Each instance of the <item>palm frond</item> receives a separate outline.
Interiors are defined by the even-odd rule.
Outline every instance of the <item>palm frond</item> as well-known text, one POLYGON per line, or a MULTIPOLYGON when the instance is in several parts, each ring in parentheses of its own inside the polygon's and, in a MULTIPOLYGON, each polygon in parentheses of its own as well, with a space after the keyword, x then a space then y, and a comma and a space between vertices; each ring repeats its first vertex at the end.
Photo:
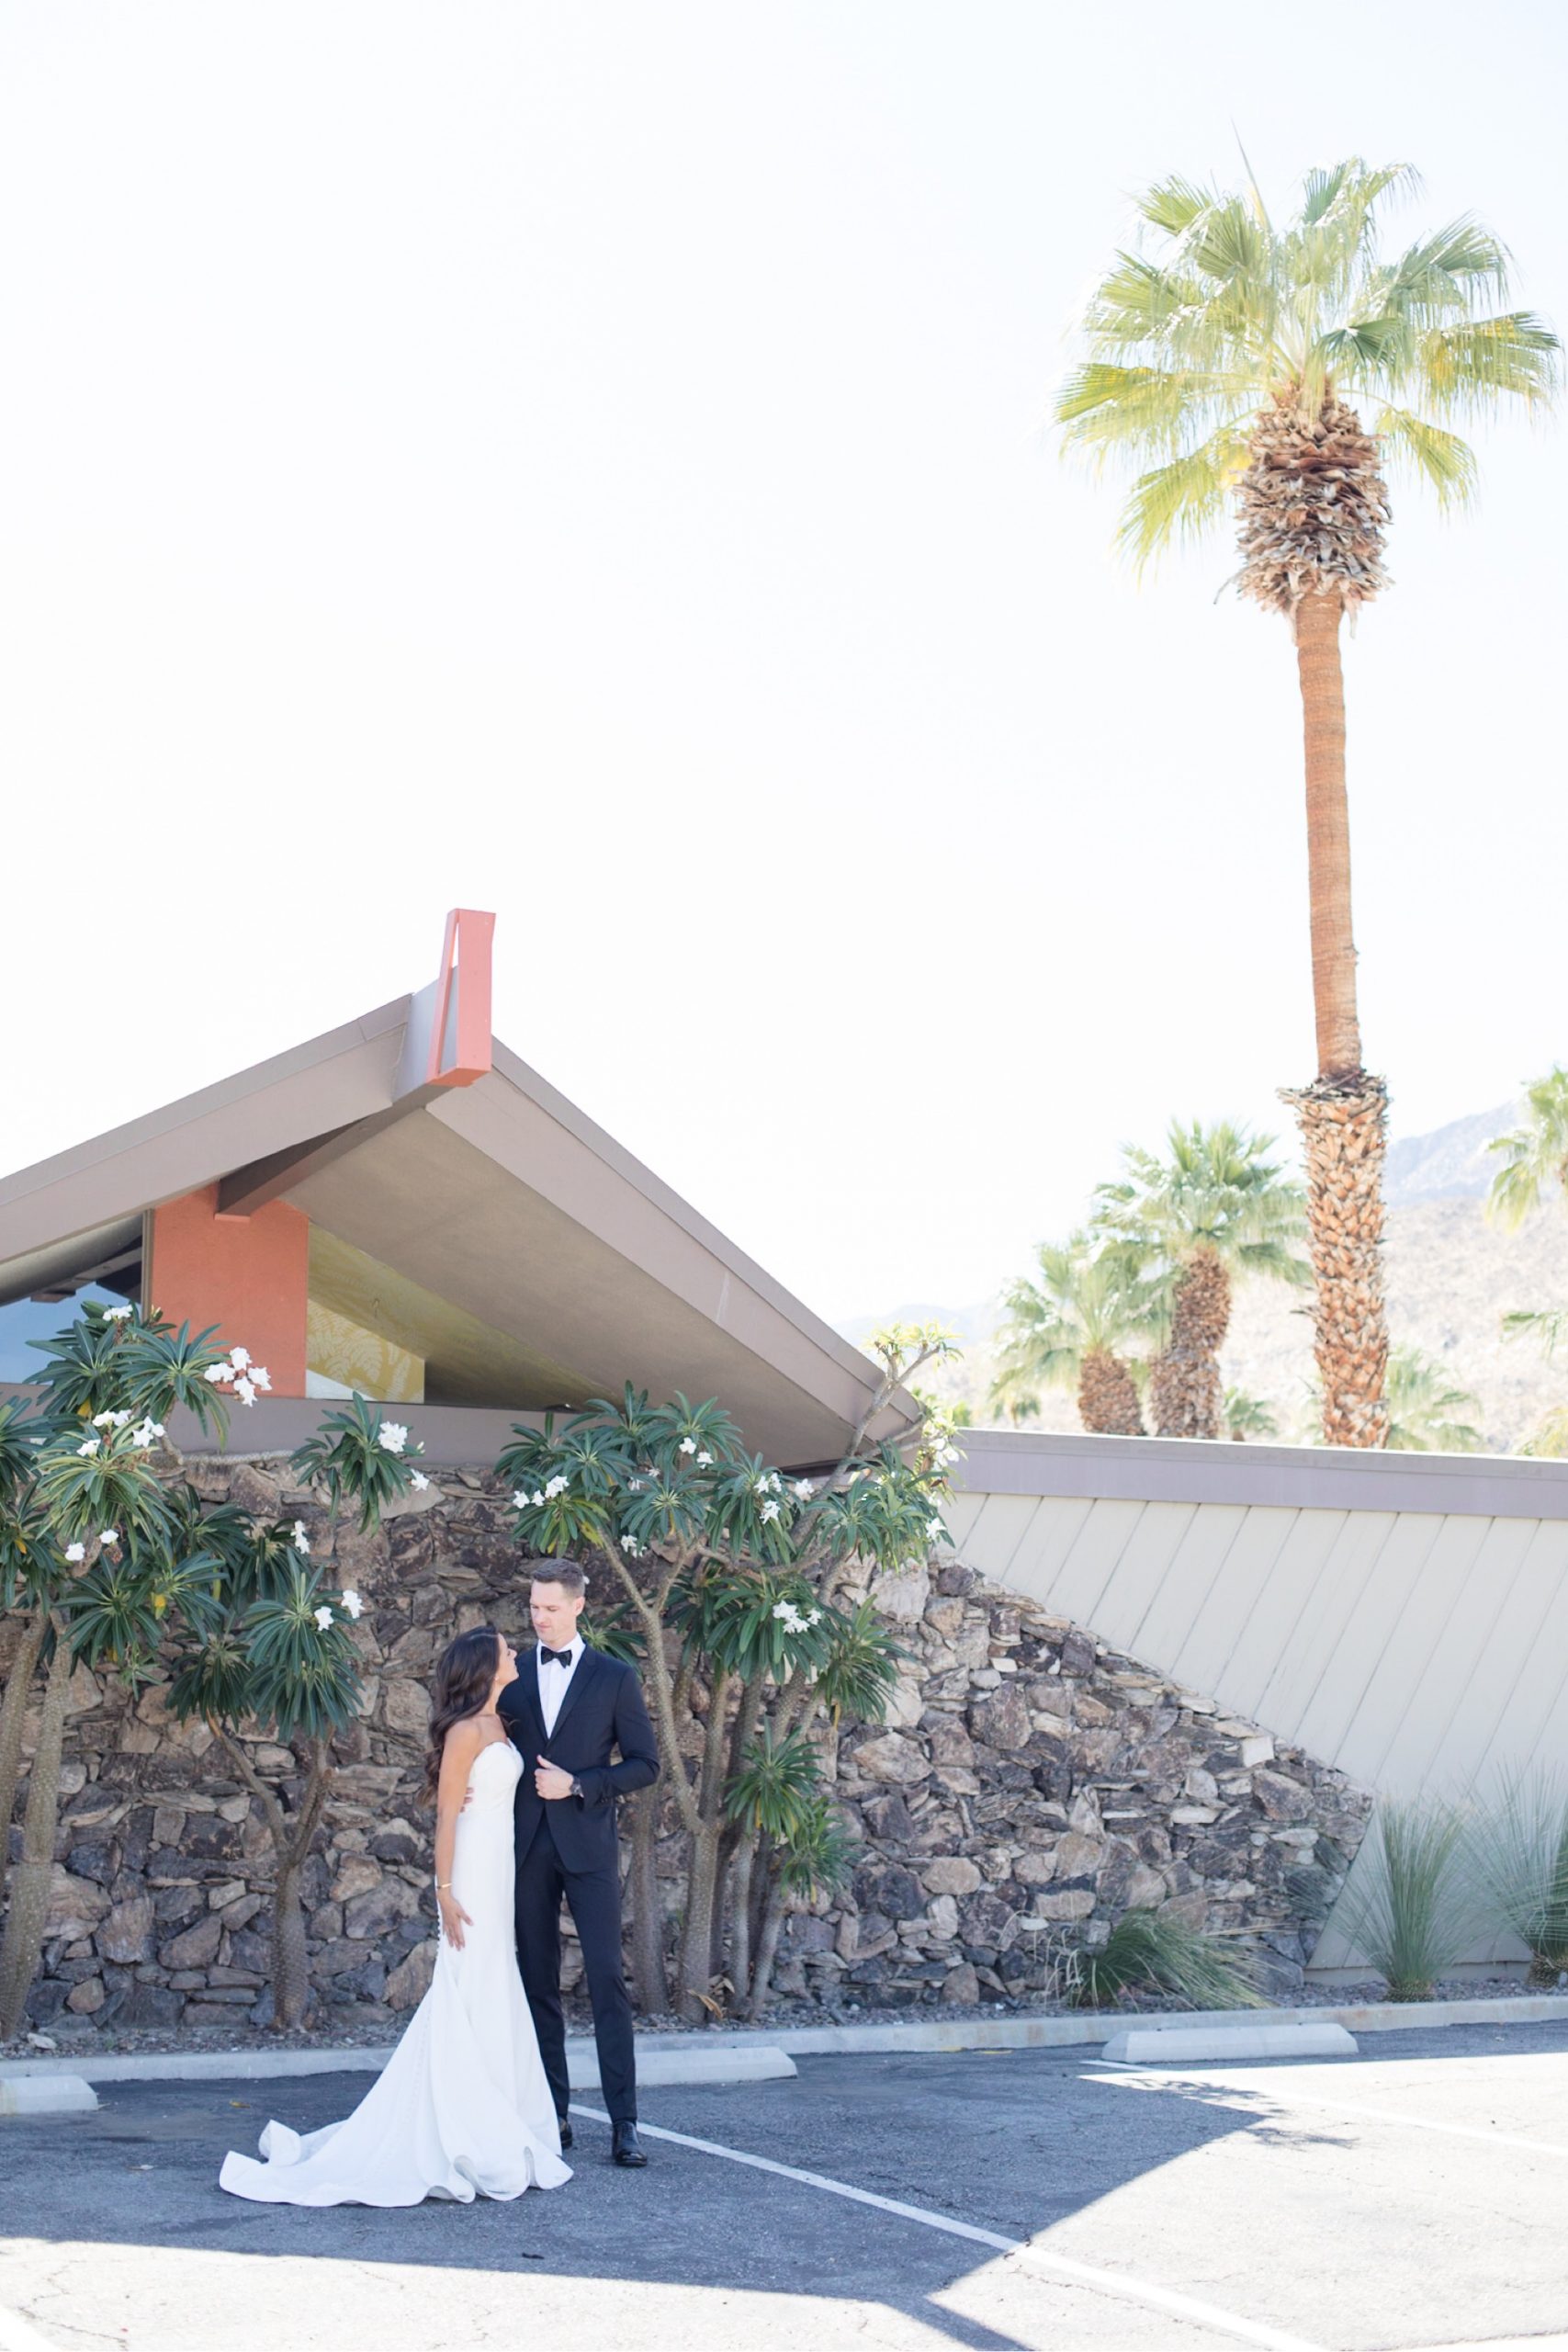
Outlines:
POLYGON ((1469 502, 1478 487, 1479 470, 1474 451, 1461 438, 1408 411, 1384 405, 1376 414, 1371 427, 1384 450, 1434 489, 1440 508, 1457 507, 1469 502))

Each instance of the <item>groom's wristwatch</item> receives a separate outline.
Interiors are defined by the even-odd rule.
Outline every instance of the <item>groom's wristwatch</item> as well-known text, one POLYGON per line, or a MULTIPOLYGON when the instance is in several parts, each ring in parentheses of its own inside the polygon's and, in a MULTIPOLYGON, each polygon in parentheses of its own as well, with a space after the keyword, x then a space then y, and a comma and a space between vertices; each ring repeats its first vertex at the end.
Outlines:
POLYGON ((574 1775, 571 1780, 569 1794, 572 1797, 581 1800, 583 1793, 580 1779, 574 1775))

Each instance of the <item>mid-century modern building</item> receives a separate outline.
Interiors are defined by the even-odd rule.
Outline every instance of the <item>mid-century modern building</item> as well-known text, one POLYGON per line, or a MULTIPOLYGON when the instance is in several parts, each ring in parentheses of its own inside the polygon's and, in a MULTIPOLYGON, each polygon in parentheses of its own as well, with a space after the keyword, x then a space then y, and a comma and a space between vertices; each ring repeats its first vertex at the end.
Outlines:
MULTIPOLYGON (((877 1369, 491 1035, 489 916, 466 910, 450 917, 436 978, 417 993, 0 1182, 0 1375, 26 1378, 25 1336, 69 1318, 72 1299, 93 1286, 242 1341, 270 1369, 273 1393, 236 1420, 246 1450, 287 1449, 317 1420, 310 1398, 360 1391, 420 1406, 419 1432, 433 1463, 491 1461, 513 1418, 636 1386, 725 1401, 753 1449, 791 1466, 833 1462, 877 1395, 877 1369)), ((966 1561, 1189 1688, 1378 1790, 1462 1789, 1501 1766, 1542 1763, 1568 1770, 1568 1463, 976 1430, 947 1521, 966 1561)), ((901 1394, 886 1400, 870 1433, 895 1436, 914 1410, 901 1394)))
MULTIPOLYGON (((421 990, 0 1182, 0 1343, 6 1377, 27 1378, 25 1338, 67 1321, 83 1291, 108 1292, 245 1346, 269 1370, 272 1394, 245 1417, 245 1444, 289 1443, 307 1419, 302 1399, 350 1393, 426 1406, 420 1430, 434 1460, 487 1459, 512 1417, 637 1388, 724 1400, 753 1449, 791 1465, 835 1460, 877 1392, 878 1370, 491 1035, 491 914, 461 910, 449 917, 437 978, 421 990)), ((907 1427, 915 1408, 900 1396, 875 1417, 874 1437, 907 1427)))

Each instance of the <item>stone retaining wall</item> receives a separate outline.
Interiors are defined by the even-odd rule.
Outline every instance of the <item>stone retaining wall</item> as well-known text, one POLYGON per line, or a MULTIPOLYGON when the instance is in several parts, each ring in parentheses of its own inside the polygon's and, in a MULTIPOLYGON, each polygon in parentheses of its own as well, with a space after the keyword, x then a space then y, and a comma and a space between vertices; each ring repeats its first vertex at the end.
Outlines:
MULTIPOLYGON (((851 1889, 787 1922, 776 1977, 780 1994, 835 2007, 970 2001, 1044 1987, 1065 1945, 1100 1941, 1128 1905, 1176 1904, 1194 1922, 1239 1931, 1261 1951, 1274 1990, 1292 1990, 1364 1828, 1370 1803, 1337 1775, 1097 1645, 1088 1634, 994 1589, 951 1558, 877 1585, 907 1652, 888 1723, 827 1736, 827 1762, 863 1844, 851 1889)), ((29 2007, 37 2024, 70 2015, 119 2027, 265 2023, 271 1846, 257 1810, 207 1729, 175 1724, 156 1684, 136 1698, 79 1668, 72 1692, 56 1872, 43 1969, 29 2007)), ((333 1575, 362 1592, 366 1696, 305 1880, 312 1974, 325 2022, 390 2025, 423 1994, 433 1959, 428 1818, 416 1809, 430 1666, 454 1630, 492 1618, 514 1637, 527 1635, 526 1585, 503 1493, 484 1472, 452 1473, 371 1538, 340 1530, 333 1575)), ((323 1529, 315 1499, 289 1487, 282 1464, 208 1464, 196 1471, 206 1491, 323 1529)), ((668 1913, 680 1902, 681 1841, 668 1813, 658 1858, 668 1913)), ((287 1783, 298 1767, 287 1748, 258 1742, 252 1751, 262 1776, 287 1783)))

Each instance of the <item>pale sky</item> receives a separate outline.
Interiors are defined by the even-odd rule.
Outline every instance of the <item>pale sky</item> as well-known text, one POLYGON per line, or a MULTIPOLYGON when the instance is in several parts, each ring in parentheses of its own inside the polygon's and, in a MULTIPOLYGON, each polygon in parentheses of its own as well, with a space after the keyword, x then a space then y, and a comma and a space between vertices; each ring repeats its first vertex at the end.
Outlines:
MULTIPOLYGON (((496 909, 499 1034, 828 1317, 979 1298, 1073 1221, 1123 1137, 1155 1140, 1171 1113, 1285 1122, 1272 1090, 1313 1075, 1298 703, 1286 629, 1220 591, 1235 565, 1224 537, 1138 589, 1110 556, 1114 498, 1063 467, 1042 424, 1075 307, 1124 232, 1129 192, 1161 173, 1235 178, 1237 130, 1271 197, 1342 152, 1415 161, 1427 180, 1410 232, 1474 209, 1513 245, 1520 298, 1568 326, 1561 8, 1375 0, 1318 43, 1299 11, 802 1, 198 1, 0 6, 0 742, 5 858, 0 983, 12 1043, 0 1167, 14 1168, 318 1032, 429 978, 450 903, 496 909)), ((1493 1104, 1563 1055, 1562 429, 1487 430, 1480 510, 1454 524, 1398 497, 1387 596, 1348 651, 1358 927, 1368 1060, 1390 1077, 1398 1134, 1493 1104)))

